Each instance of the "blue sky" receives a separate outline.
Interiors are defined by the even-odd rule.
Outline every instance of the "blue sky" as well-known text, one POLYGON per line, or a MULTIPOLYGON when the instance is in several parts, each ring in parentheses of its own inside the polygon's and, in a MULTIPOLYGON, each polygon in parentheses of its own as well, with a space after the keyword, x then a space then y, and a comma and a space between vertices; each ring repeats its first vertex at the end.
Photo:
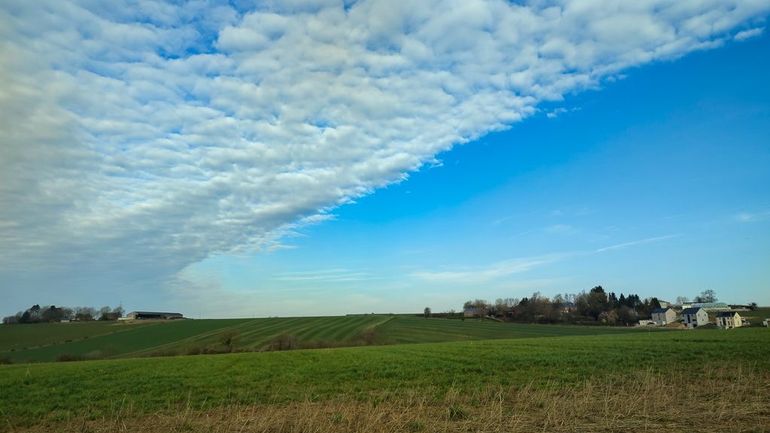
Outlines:
POLYGON ((441 163, 412 174, 409 179, 335 210, 333 220, 302 230, 301 236, 286 239, 291 248, 241 259, 217 258, 193 267, 224 286, 247 293, 262 285, 261 295, 283 297, 283 287, 292 287, 292 295, 313 293, 362 299, 359 309, 334 306, 329 312, 364 311, 368 299, 377 311, 417 311, 423 303, 439 310, 458 309, 466 298, 524 297, 537 290, 547 295, 585 290, 599 284, 609 289, 674 300, 678 295, 691 297, 711 288, 725 301, 770 303, 770 91, 764 82, 770 74, 770 61, 757 53, 770 52, 770 37, 765 36, 629 71, 623 80, 602 84, 601 88, 567 96, 565 102, 548 105, 538 114, 506 131, 492 134, 437 156, 441 163), (481 274, 511 259, 544 263, 522 272, 502 273, 499 277, 415 278, 412 273, 456 271, 481 274))
POLYGON ((15 113, 0 124, 6 138, 0 157, 0 291, 4 315, 34 303, 77 305, 123 304, 129 309, 176 309, 194 317, 305 315, 459 309, 465 300, 577 292, 599 284, 610 290, 671 299, 713 288, 722 301, 770 303, 770 88, 770 37, 764 27, 769 7, 746 2, 676 2, 608 8, 598 3, 558 2, 556 9, 533 3, 468 2, 461 11, 440 7, 394 12, 375 0, 352 5, 230 7, 226 4, 188 11, 161 2, 106 11, 85 3, 66 8, 53 1, 40 10, 12 1, 2 8, 4 49, 2 112, 15 113))

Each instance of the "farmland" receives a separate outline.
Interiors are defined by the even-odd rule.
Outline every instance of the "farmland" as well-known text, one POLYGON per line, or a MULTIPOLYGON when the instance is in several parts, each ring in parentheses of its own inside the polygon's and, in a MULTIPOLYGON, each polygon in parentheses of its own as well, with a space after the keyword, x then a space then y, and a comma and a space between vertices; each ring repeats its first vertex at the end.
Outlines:
MULTIPOLYGON (((736 422, 755 431, 768 431, 770 416, 766 403, 770 386, 770 333, 763 329, 740 329, 731 331, 710 330, 530 338, 256 353, 106 360, 75 363, 50 363, 3 366, 0 370, 0 390, 17 390, 0 394, 5 425, 15 429, 60 426, 61 430, 78 429, 85 423, 95 430, 118 430, 119 423, 134 419, 151 426, 166 425, 166 429, 207 430, 206 423, 219 416, 281 420, 281 415, 300 409, 318 417, 316 425, 338 417, 337 429, 356 431, 349 416, 385 412, 394 416, 417 402, 425 407, 423 414, 435 412, 444 429, 464 429, 494 403, 504 418, 518 405, 533 404, 532 413, 553 410, 559 405, 575 405, 574 396, 582 395, 588 407, 600 400, 619 409, 632 407, 609 396, 625 396, 648 409, 659 403, 661 410, 650 426, 684 416, 682 412, 670 413, 670 420, 660 418, 665 411, 698 409, 711 402, 736 422), (665 388, 673 395, 680 395, 679 385, 700 393, 696 404, 652 394, 658 386, 665 388), (720 393, 722 387, 735 392, 720 393)), ((402 422, 438 427, 414 411, 402 422)), ((306 431, 299 427, 291 430, 284 421, 283 427, 255 425, 253 431, 306 431)))
POLYGON ((630 328, 588 327, 561 325, 540 325, 501 323, 493 321, 468 320, 426 319, 413 316, 362 315, 358 316, 245 319, 191 320, 163 322, 113 323, 108 322, 64 323, 6 326, 0 327, 0 356, 15 362, 53 361, 64 355, 75 358, 96 359, 147 356, 152 355, 176 355, 228 351, 255 351, 268 350, 277 339, 287 339, 292 348, 308 348, 409 343, 416 343, 555 336, 609 334, 639 331, 630 328), (223 342, 227 338, 227 348, 223 342))

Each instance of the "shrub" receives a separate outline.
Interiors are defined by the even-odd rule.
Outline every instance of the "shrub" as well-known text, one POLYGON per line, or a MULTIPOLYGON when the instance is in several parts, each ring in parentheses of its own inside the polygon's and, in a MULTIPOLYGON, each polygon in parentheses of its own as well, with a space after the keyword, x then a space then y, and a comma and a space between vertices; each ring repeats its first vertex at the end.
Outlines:
POLYGON ((278 336, 272 340, 268 347, 268 350, 277 351, 290 350, 297 349, 299 345, 296 337, 290 334, 285 333, 278 336))
POLYGON ((85 359, 82 355, 77 355, 66 353, 62 353, 57 356, 56 359, 57 362, 66 362, 81 361, 85 359))

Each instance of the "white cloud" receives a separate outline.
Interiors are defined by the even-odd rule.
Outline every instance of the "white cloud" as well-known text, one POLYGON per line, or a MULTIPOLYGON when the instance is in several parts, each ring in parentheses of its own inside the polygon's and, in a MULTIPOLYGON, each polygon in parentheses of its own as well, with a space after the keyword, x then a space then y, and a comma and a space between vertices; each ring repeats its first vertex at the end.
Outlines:
POLYGON ((621 243, 597 249, 595 252, 597 253, 621 249, 627 248, 633 246, 641 245, 651 243, 658 242, 682 236, 681 234, 669 234, 671 235, 656 236, 638 240, 621 243))
POLYGON ((735 35, 734 39, 738 41, 742 41, 748 39, 759 36, 764 32, 764 27, 759 27, 739 32, 735 35))
POLYGON ((0 6, 0 137, 0 281, 3 287, 43 287, 54 278, 63 289, 89 285, 153 288, 177 274, 180 270, 211 255, 280 247, 280 239, 303 224, 323 219, 328 210, 396 181, 434 159, 437 153, 509 125, 535 113, 541 101, 561 99, 565 93, 596 86, 627 68, 718 45, 739 29, 761 21, 770 9, 768 2, 743 0, 619 2, 613 1, 577 2, 432 1, 404 6, 381 0, 360 1, 345 9, 338 1, 307 4, 269 3, 256 11, 237 10, 225 4, 199 3, 178 6, 160 2, 79 2, 6 0, 0 6), (83 275, 99 276, 84 284, 83 275))

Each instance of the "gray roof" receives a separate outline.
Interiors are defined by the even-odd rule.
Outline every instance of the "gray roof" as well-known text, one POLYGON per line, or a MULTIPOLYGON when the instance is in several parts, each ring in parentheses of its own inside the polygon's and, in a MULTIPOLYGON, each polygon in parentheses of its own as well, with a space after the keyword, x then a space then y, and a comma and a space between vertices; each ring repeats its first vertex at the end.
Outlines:
POLYGON ((700 307, 690 307, 692 308, 687 308, 682 311, 682 314, 697 314, 698 311, 703 309, 700 307))
POLYGON ((653 315, 654 314, 659 313, 665 313, 669 310, 671 310, 672 309, 667 307, 665 308, 656 308, 652 310, 653 315))
POLYGON ((737 314, 738 314, 737 312, 729 311, 727 312, 721 312, 717 313, 717 317, 733 317, 737 314))
POLYGON ((181 313, 171 312, 161 312, 141 311, 133 311, 127 314, 129 314, 129 315, 133 314, 144 315, 178 315, 182 316, 182 314, 181 313))

